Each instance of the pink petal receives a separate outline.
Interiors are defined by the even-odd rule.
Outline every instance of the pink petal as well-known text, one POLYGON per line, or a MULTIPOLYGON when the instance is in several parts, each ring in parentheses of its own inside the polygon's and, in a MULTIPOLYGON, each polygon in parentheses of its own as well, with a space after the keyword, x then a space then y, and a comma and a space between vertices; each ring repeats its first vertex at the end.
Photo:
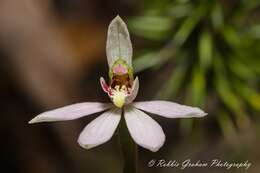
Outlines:
POLYGON ((100 77, 100 83, 104 92, 106 92, 110 97, 112 94, 111 90, 105 81, 103 77, 100 77))
POLYGON ((133 103, 133 106, 144 111, 159 115, 169 118, 183 118, 198 117, 202 117, 208 114, 204 112, 204 111, 196 107, 187 106, 178 104, 173 102, 165 101, 146 101, 142 102, 137 102, 133 103))
POLYGON ((113 135, 120 121, 121 117, 121 109, 120 109, 115 108, 106 112, 105 112, 101 115, 89 123, 84 129, 81 133, 78 139, 78 144, 84 148, 89 149, 104 143, 108 141, 113 135))
POLYGON ((136 97, 138 93, 139 87, 139 81, 138 77, 136 77, 133 83, 132 90, 131 88, 130 94, 126 99, 126 104, 132 103, 133 101, 136 97))
POLYGON ((75 119, 88 115, 103 111, 107 109, 112 107, 113 105, 109 103, 89 102, 83 102, 85 103, 80 103, 74 104, 67 106, 55 109, 50 111, 44 112, 40 114, 34 118, 30 121, 29 122, 30 124, 35 123, 43 122, 58 121, 72 120, 75 119))
POLYGON ((126 106, 125 111, 124 118, 125 116, 126 123, 131 136, 136 143, 141 146, 154 152, 158 151, 161 148, 165 141, 165 136, 163 131, 160 125, 149 116, 143 112, 137 109, 136 109, 132 106, 126 106))

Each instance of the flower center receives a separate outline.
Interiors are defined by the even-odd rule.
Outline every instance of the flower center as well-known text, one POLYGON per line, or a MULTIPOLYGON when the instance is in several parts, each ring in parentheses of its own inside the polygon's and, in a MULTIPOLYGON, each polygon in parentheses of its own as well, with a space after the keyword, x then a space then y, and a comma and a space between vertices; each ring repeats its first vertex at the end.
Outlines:
POLYGON ((120 87, 119 85, 116 85, 114 89, 112 89, 112 97, 111 95, 112 100, 115 105, 116 106, 120 108, 125 104, 125 100, 127 96, 127 89, 124 85, 120 87))
POLYGON ((123 74, 125 75, 114 75, 112 78, 111 85, 110 83, 111 88, 115 88, 117 86, 122 86, 120 87, 124 86, 128 88, 131 88, 132 82, 130 79, 129 75, 127 74, 123 74))

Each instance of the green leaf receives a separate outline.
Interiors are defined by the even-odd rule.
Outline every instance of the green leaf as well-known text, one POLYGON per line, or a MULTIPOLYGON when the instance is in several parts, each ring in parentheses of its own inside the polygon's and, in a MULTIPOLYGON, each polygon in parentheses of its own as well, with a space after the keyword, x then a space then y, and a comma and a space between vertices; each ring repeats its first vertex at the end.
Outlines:
POLYGON ((239 49, 241 44, 242 43, 240 38, 237 32, 233 27, 229 26, 226 26, 222 28, 221 32, 225 40, 229 45, 229 46, 235 50, 239 49))
POLYGON ((197 66, 196 66, 193 71, 191 85, 191 98, 192 104, 197 106, 201 106, 203 105, 206 93, 206 81, 204 71, 197 66))
POLYGON ((160 57, 155 56, 158 54, 155 52, 148 52, 138 57, 134 58, 133 67, 135 72, 139 72, 154 66, 161 60, 160 57))
POLYGON ((199 5, 191 14, 190 12, 190 16, 185 19, 178 30, 175 35, 174 40, 175 41, 177 45, 181 45, 186 41, 188 37, 191 33, 196 25, 197 25, 200 20, 205 14, 207 10, 207 7, 204 5, 199 5))
POLYGON ((249 105, 254 109, 258 111, 260 111, 260 93, 255 90, 254 88, 250 87, 249 86, 247 83, 243 83, 239 81, 233 81, 235 87, 237 92, 238 93, 242 96, 244 100, 246 100, 249 105))
POLYGON ((260 24, 257 24, 255 25, 250 28, 250 32, 255 38, 260 39, 260 24))
POLYGON ((236 114, 240 112, 241 112, 241 106, 239 100, 235 94, 232 91, 227 81, 229 81, 228 80, 222 77, 218 76, 215 82, 216 84, 216 88, 219 95, 223 102, 236 114))
POLYGON ((199 52, 199 56, 200 62, 202 68, 206 69, 210 66, 212 59, 212 52, 213 46, 211 34, 207 31, 205 31, 201 33, 199 40, 198 48, 199 52))
POLYGON ((211 18, 214 28, 219 29, 217 28, 221 28, 224 24, 224 21, 223 12, 219 1, 216 1, 216 2, 211 13, 211 18))
POLYGON ((245 80, 253 79, 257 79, 256 78, 255 74, 250 67, 247 67, 247 65, 243 63, 236 58, 234 57, 230 57, 229 60, 228 65, 230 69, 236 76, 245 80))
POLYGON ((237 124, 240 129, 246 129, 248 128, 250 124, 250 120, 248 118, 246 113, 243 108, 243 105, 239 96, 235 95, 230 86, 230 81, 226 78, 225 73, 225 71, 220 71, 221 67, 223 68, 223 63, 218 55, 216 59, 218 63, 215 63, 215 69, 216 77, 214 82, 215 82, 217 92, 219 95, 219 97, 227 107, 228 108, 236 115, 236 120, 237 124))
POLYGON ((178 65, 176 69, 174 70, 173 71, 171 75, 170 73, 170 78, 168 80, 162 87, 156 95, 156 98, 165 99, 175 98, 177 93, 180 88, 180 87, 184 80, 186 74, 187 66, 182 65, 178 65))
POLYGON ((131 31, 137 35, 138 35, 145 38, 155 40, 159 40, 165 38, 166 38, 167 35, 173 24, 173 20, 168 17, 158 16, 139 16, 141 17, 136 17, 131 19, 129 22, 129 27, 131 31))
POLYGON ((176 49, 174 44, 171 40, 168 44, 157 52, 151 51, 140 56, 136 58, 135 59, 133 64, 136 72, 139 72, 148 68, 150 68, 156 66, 158 67, 164 64, 168 60, 172 57, 173 57, 176 52, 175 51, 176 49))
POLYGON ((177 6, 177 4, 172 6, 169 11, 170 15, 174 16, 175 18, 179 18, 184 17, 190 14, 190 11, 194 10, 193 9, 192 5, 187 3, 183 3, 179 4, 177 6))

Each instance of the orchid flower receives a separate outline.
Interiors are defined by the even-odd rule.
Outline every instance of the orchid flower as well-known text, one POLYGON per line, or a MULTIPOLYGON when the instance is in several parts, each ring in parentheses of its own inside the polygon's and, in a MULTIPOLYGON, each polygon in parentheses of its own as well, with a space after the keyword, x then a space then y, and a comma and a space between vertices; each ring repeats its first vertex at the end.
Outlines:
POLYGON ((100 83, 104 92, 108 95, 112 102, 113 103, 87 102, 74 104, 53 110, 41 113, 30 121, 28 122, 31 123, 71 120, 92 114, 104 111, 106 111, 87 125, 81 133, 78 139, 79 145, 87 149, 93 148, 110 140, 116 130, 122 116, 124 117, 129 132, 135 143, 142 147, 154 152, 158 151, 161 148, 165 141, 165 135, 161 127, 158 123, 145 113, 146 112, 159 115, 168 118, 179 118, 202 117, 207 114, 199 108, 182 105, 173 102, 157 100, 153 101, 133 102, 137 95, 139 88, 139 81, 137 76, 134 80, 132 61, 132 46, 128 30, 126 25, 118 15, 112 21, 109 26, 107 35, 106 52, 109 69, 109 84, 106 83, 103 77, 100 78, 100 83))

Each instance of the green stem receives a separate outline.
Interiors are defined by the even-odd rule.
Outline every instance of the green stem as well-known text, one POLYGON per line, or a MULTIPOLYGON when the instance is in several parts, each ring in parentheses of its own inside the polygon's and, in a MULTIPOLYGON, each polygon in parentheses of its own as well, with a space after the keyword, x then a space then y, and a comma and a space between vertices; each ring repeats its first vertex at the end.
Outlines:
MULTIPOLYGON (((128 131, 125 120, 124 120, 120 122, 119 135, 121 147, 123 157, 124 161, 123 173, 137 173, 137 158, 138 154, 137 145, 135 144, 128 131)), ((122 111, 122 119, 124 116, 124 111, 122 111)))

